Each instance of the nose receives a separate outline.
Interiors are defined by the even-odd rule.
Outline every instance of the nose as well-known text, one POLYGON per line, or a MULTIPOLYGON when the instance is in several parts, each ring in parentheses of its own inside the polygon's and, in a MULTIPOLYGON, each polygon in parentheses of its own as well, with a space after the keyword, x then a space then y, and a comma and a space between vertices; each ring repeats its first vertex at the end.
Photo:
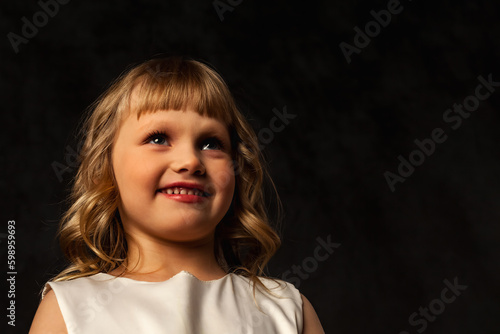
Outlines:
POLYGON ((199 152, 195 149, 184 146, 182 147, 178 147, 174 154, 174 158, 171 164, 171 169, 178 173, 186 173, 196 175, 204 175, 206 171, 205 167, 203 164, 199 152))

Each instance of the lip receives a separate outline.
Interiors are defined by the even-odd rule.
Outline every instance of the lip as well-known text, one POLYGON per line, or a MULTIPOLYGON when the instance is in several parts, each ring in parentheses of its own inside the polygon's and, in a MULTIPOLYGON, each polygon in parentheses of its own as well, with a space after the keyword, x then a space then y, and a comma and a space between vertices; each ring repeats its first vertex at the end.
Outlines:
POLYGON ((158 193, 170 199, 176 200, 181 202, 190 203, 198 203, 206 200, 213 195, 205 191, 205 187, 201 184, 190 182, 184 182, 175 182, 168 184, 157 190, 158 193), (183 194, 170 194, 162 192, 162 190, 173 187, 184 188, 196 189, 204 193, 207 196, 202 196, 183 194))

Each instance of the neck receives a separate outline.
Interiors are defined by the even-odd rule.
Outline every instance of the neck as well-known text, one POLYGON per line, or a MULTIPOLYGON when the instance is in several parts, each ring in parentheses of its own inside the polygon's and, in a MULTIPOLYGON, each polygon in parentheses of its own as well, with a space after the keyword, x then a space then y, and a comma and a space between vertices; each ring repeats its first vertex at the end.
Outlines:
POLYGON ((188 271, 201 280, 213 280, 223 277, 226 273, 217 262, 214 253, 214 235, 195 241, 181 242, 161 240, 143 237, 136 240, 131 238, 127 237, 128 250, 126 263, 118 268, 110 272, 110 274, 117 275, 124 274, 121 276, 146 281, 163 281, 168 279, 183 270, 188 271))

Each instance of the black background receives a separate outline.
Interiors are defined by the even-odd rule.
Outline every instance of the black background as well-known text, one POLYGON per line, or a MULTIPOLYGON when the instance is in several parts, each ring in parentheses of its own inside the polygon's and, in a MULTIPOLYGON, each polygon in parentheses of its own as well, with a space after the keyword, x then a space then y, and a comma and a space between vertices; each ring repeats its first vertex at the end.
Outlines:
MULTIPOLYGON (((1 152, 2 277, 7 277, 5 236, 7 220, 16 220, 16 328, 8 331, 26 333, 39 303, 38 293, 44 282, 58 272, 64 264, 55 235, 72 174, 67 171, 60 180, 52 165, 71 163, 71 150, 77 149, 76 130, 84 109, 130 64, 141 62, 157 54, 181 54, 208 61, 222 74, 257 132, 269 126, 275 108, 296 115, 282 131, 274 133, 264 150, 285 208, 283 246, 268 267, 271 274, 278 277, 294 266, 310 265, 320 238, 342 244, 300 282, 300 291, 312 302, 327 333, 415 333, 424 326, 412 326, 408 320, 411 314, 440 298, 446 279, 468 287, 426 326, 425 333, 499 333, 499 201, 498 112, 500 91, 495 91, 455 130, 442 119, 445 111, 474 93, 480 75, 500 81, 498 63, 500 37, 499 5, 492 1, 401 1, 402 10, 348 63, 339 46, 342 41, 353 45, 355 25, 363 29, 373 18, 369 11, 387 9, 387 1, 243 1, 219 17, 211 1, 114 1, 69 1, 15 53, 7 36, 10 31, 20 35, 24 16, 33 23, 33 15, 42 9, 36 1, 4 1, 1 5, 1 90, 2 111, 1 152), (397 173, 400 155, 406 159, 417 147, 413 141, 429 138, 434 128, 442 128, 448 138, 402 183, 392 193, 383 175, 387 171, 397 173)), ((1 292, 5 311, 7 288, 1 292)), ((8 319, 1 315, 3 329, 8 319)))

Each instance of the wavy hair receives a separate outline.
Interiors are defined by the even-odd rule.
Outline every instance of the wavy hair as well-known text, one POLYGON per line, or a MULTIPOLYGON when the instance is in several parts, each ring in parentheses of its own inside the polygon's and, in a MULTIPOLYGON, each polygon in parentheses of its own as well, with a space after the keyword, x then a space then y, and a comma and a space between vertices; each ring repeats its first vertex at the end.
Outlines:
POLYGON ((148 60, 126 71, 88 108, 81 133, 84 140, 80 155, 80 164, 73 182, 69 200, 71 205, 62 218, 58 233, 61 248, 70 264, 51 281, 64 281, 110 271, 127 262, 127 242, 118 211, 119 195, 111 163, 112 146, 121 120, 129 109, 132 90, 139 88, 138 100, 134 108, 138 114, 145 112, 155 112, 159 110, 182 110, 189 107, 201 115, 216 118, 227 126, 232 140, 236 187, 231 207, 215 229, 214 254, 220 266, 226 271, 249 277, 254 283, 254 299, 256 285, 268 290, 257 277, 263 276, 265 267, 280 245, 280 238, 270 224, 266 211, 263 188, 266 177, 275 192, 279 213, 282 207, 276 189, 266 169, 255 132, 239 111, 227 86, 215 70, 198 61, 175 57, 148 60))

